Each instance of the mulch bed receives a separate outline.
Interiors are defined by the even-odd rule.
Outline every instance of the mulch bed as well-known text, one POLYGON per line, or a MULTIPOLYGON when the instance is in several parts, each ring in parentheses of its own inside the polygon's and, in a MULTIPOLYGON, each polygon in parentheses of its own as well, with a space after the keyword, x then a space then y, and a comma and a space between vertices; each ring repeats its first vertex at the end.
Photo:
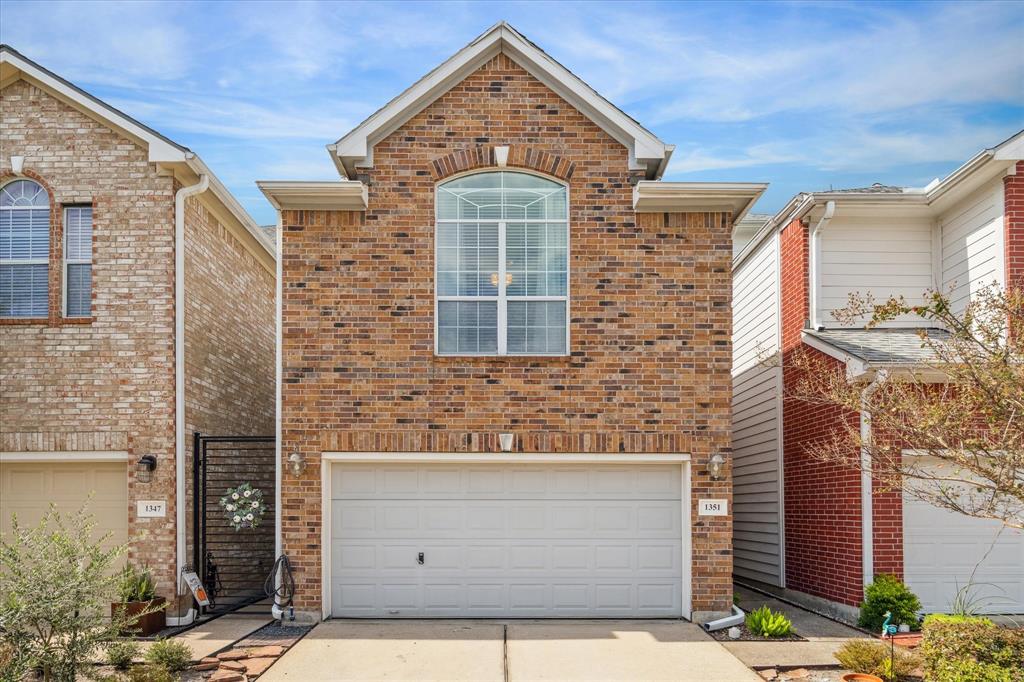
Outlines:
POLYGON ((739 639, 733 639, 729 637, 728 628, 708 633, 715 639, 719 641, 748 641, 771 642, 800 641, 808 641, 794 632, 782 637, 767 638, 753 633, 744 625, 739 625, 740 635, 739 639))

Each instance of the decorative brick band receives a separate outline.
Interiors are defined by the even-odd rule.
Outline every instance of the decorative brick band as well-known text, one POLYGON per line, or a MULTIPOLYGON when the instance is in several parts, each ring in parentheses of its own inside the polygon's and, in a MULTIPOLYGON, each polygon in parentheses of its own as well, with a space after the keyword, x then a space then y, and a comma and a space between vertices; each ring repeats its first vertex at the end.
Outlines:
MULTIPOLYGON (((553 176, 568 182, 576 169, 576 164, 563 157, 535 148, 522 145, 509 145, 507 167, 525 168, 553 176)), ((433 178, 438 181, 456 174, 480 168, 497 167, 493 146, 479 146, 474 148, 459 150, 433 160, 430 165, 430 171, 433 178)))

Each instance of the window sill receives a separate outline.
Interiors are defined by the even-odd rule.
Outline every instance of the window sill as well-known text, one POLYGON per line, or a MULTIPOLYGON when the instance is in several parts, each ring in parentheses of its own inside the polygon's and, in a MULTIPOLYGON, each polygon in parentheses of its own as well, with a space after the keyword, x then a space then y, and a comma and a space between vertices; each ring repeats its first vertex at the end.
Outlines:
POLYGON ((58 327, 70 325, 89 325, 95 322, 95 317, 59 318, 53 322, 48 318, 34 318, 5 317, 0 319, 0 325, 5 326, 35 326, 58 327))
POLYGON ((463 359, 511 360, 522 359, 528 359, 532 360, 543 359, 567 359, 571 357, 571 353, 546 353, 504 354, 505 355, 478 353, 480 354, 464 353, 457 354, 439 353, 434 352, 434 356, 438 359, 452 359, 456 360, 463 359))
POLYGON ((49 325, 49 318, 10 317, 0 318, 0 325, 49 325))

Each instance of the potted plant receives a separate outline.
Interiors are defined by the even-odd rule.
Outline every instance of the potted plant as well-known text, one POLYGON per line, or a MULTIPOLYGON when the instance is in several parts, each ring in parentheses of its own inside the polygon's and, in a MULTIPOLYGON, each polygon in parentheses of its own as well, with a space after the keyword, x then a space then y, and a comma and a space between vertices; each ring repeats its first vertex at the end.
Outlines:
POLYGON ((121 573, 118 585, 118 594, 120 601, 111 604, 111 617, 121 616, 127 619, 126 631, 143 636, 150 636, 166 628, 166 619, 165 615, 166 599, 155 595, 155 585, 150 571, 145 568, 139 569, 127 564, 121 573))

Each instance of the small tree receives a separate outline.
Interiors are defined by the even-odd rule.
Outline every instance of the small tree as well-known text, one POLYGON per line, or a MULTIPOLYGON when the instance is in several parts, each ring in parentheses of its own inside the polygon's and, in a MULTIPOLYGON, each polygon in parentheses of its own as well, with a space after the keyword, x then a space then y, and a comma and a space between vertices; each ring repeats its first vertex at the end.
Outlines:
POLYGON ((850 414, 865 411, 870 415, 872 437, 863 438, 856 420, 851 420, 807 445, 807 451, 816 458, 857 468, 867 467, 883 488, 900 489, 930 504, 973 517, 995 519, 1013 528, 1024 529, 1024 291, 1014 289, 1003 291, 992 285, 975 294, 962 309, 955 308, 948 295, 930 291, 922 304, 913 306, 900 297, 878 304, 868 296, 851 295, 848 307, 832 314, 844 323, 869 318, 868 327, 907 315, 916 316, 949 333, 935 334, 923 329, 919 332, 922 346, 930 350, 931 360, 906 371, 882 373, 876 390, 866 392, 864 383, 850 382, 843 371, 821 355, 802 349, 786 360, 787 371, 796 371, 800 378, 787 398, 818 405, 837 407, 850 414), (915 450, 915 456, 903 456, 903 449, 915 450))
POLYGON ((97 541, 93 538, 95 522, 85 507, 69 519, 63 518, 52 504, 38 526, 25 528, 12 516, 12 531, 0 539, 0 584, 3 595, 0 606, 0 643, 12 651, 17 670, 5 671, 3 679, 20 679, 29 668, 41 669, 45 680, 73 680, 95 653, 102 642, 116 638, 132 622, 124 616, 109 618, 107 612, 115 594, 119 578, 114 570, 115 561, 125 552, 126 546, 102 547, 110 534, 97 541))

